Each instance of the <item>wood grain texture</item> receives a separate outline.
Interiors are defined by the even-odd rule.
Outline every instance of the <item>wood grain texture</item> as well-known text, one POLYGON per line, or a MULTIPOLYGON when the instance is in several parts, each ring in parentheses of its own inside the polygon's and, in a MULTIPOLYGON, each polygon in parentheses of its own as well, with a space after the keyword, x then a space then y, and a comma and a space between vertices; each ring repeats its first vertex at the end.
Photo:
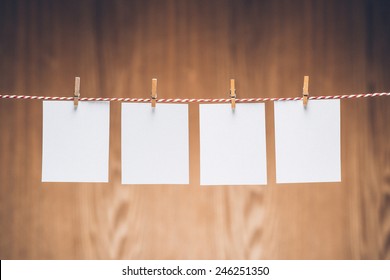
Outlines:
MULTIPOLYGON (((0 100, 0 259, 390 259, 390 98, 342 101, 342 183, 330 183, 275 185, 275 171, 273 105, 266 103, 267 134, 268 185, 264 187, 255 186, 199 187, 199 113, 197 104, 190 104, 190 186, 123 186, 120 182, 120 103, 111 103, 110 168, 110 184, 94 184, 41 183, 42 102, 36 101, 0 100)), ((389 91, 390 7, 388 1, 359 0, 353 1, 282 1, 173 0, 167 1, 2 1, 0 5, 0 92, 31 95, 72 96, 75 76, 81 76, 81 95, 92 97, 150 97, 150 78, 159 78, 158 95, 162 98, 228 98, 230 78, 236 79, 237 97, 283 97, 301 95, 303 75, 310 75, 310 95, 326 95, 389 91)))

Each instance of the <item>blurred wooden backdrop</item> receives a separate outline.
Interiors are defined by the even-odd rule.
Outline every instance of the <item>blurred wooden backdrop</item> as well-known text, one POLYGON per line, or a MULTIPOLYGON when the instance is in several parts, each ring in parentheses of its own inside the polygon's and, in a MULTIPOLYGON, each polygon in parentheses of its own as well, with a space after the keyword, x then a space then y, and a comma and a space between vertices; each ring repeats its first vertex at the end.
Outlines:
MULTIPOLYGON (((275 185, 273 105, 267 102, 268 186, 199 187, 198 106, 190 105, 190 186, 121 186, 120 145, 120 103, 111 103, 110 184, 89 184, 41 183, 42 106, 40 101, 0 100, 0 259, 318 259, 390 259, 390 97, 342 101, 342 183, 332 183, 275 185)), ((81 76, 81 96, 96 97, 149 97, 152 77, 159 78, 159 97, 227 98, 230 78, 236 78, 238 97, 276 97, 301 95, 303 75, 311 75, 310 90, 311 95, 327 95, 390 91, 390 16, 389 1, 324 1, 205 1, 185 0, 167 1, 1 1, 0 7, 0 92, 31 95, 72 96, 75 76, 81 76)))

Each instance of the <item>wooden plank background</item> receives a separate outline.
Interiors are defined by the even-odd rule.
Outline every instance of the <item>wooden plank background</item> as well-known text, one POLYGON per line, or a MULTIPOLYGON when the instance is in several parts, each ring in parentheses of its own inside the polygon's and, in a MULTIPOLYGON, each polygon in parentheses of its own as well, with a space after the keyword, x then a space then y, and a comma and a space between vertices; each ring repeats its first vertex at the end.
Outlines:
MULTIPOLYGON (((199 187, 199 126, 197 105, 190 104, 190 186, 121 186, 120 145, 120 103, 111 103, 110 168, 110 184, 91 184, 41 183, 42 102, 36 101, 0 100, 0 259, 390 259, 390 97, 342 101, 342 183, 275 185, 273 103, 266 103, 267 131, 268 186, 251 186, 199 187)), ((279 97, 301 95, 303 75, 311 75, 309 90, 312 95, 327 95, 390 91, 390 32, 390 6, 388 1, 359 0, 353 1, 282 1, 173 0, 167 1, 1 1, 0 6, 0 92, 26 95, 72 96, 75 76, 81 76, 81 95, 89 97, 150 97, 151 78, 157 77, 159 97, 227 98, 230 77, 236 79, 238 97, 279 97)))

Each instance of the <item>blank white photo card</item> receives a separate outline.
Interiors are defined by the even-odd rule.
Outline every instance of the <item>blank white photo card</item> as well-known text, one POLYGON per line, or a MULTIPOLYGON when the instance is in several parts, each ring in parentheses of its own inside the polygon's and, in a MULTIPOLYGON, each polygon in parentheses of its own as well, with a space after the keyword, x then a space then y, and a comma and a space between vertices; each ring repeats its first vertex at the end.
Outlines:
POLYGON ((340 100, 309 100, 306 109, 303 105, 302 101, 274 101, 275 129, 276 169, 277 183, 294 183, 317 182, 341 182, 340 135, 340 100))
POLYGON ((42 182, 108 182, 109 140, 109 123, 110 119, 109 112, 109 102, 90 102, 80 101, 76 110, 73 101, 43 101, 43 139, 42 162, 42 182))
POLYGON ((148 103, 122 103, 122 184, 189 184, 189 138, 188 115, 188 104, 159 104, 154 108, 148 103))
POLYGON ((246 104, 238 103, 233 111, 230 104, 200 104, 200 185, 267 185, 266 146, 265 115, 265 107, 263 103, 251 104, 246 104))

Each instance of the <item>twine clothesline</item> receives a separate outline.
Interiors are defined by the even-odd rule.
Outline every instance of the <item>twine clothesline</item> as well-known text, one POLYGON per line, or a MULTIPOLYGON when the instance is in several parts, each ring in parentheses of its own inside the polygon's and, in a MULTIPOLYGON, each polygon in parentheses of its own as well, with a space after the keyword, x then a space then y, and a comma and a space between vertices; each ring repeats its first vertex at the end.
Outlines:
MULTIPOLYGON (((161 98, 156 100, 157 103, 228 103, 232 100, 229 98, 221 98, 217 99, 203 98, 161 98)), ((344 95, 322 96, 311 96, 307 99, 312 100, 318 100, 341 99, 363 98, 370 97, 390 96, 390 92, 384 92, 380 93, 370 93, 356 94, 344 95)), ((115 97, 80 97, 79 100, 82 101, 103 101, 144 103, 151 102, 151 98, 137 98, 115 97)), ((67 100, 71 101, 75 98, 71 96, 69 97, 35 96, 6 94, 2 95, 0 93, 0 99, 7 99, 30 100, 67 100)), ((291 101, 302 100, 304 97, 277 97, 273 98, 265 97, 261 97, 257 98, 239 98, 234 100, 238 103, 250 103, 272 101, 291 101)))

